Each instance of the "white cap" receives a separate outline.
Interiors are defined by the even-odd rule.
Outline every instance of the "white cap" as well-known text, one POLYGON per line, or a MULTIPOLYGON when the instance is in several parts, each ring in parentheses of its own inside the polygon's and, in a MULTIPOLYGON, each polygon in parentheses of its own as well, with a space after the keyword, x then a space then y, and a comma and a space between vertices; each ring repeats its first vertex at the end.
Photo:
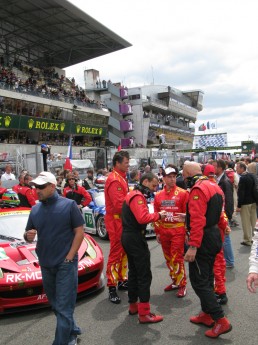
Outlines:
POLYGON ((169 175, 169 174, 173 173, 177 174, 176 170, 174 168, 170 167, 169 167, 165 169, 165 175, 169 175))
POLYGON ((42 171, 35 180, 30 181, 30 184, 41 185, 43 185, 49 183, 56 185, 57 185, 56 177, 51 173, 50 172, 42 171))

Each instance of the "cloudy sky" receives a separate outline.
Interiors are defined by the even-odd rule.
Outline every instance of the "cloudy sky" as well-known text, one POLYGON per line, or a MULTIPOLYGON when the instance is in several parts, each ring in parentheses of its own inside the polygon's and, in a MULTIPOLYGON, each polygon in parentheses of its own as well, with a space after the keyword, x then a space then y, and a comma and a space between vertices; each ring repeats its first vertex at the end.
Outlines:
POLYGON ((159 85, 169 85, 184 91, 195 89, 201 89, 204 93, 204 110, 198 114, 198 119, 196 123, 196 134, 204 134, 197 130, 200 124, 209 122, 217 122, 217 129, 206 133, 218 133, 227 132, 229 145, 239 145, 242 140, 253 140, 258 142, 258 52, 257 36, 258 28, 257 11, 258 7, 257 0, 168 0, 131 0, 127 1, 115 0, 97 0, 93 1, 77 0, 68 0, 108 28, 132 44, 132 47, 98 58, 90 60, 67 69, 67 76, 74 76, 77 83, 83 86, 83 70, 92 68, 100 71, 100 78, 116 82, 120 82, 129 87, 146 85, 153 83, 159 85))

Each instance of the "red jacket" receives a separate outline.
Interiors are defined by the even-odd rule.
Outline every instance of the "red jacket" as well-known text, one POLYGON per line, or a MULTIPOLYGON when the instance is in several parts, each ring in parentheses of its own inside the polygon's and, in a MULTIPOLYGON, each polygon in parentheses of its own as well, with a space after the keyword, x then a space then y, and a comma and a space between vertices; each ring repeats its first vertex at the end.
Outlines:
POLYGON ((158 192, 155 196, 154 203, 154 211, 157 212, 164 210, 167 211, 167 216, 164 220, 160 220, 155 223, 155 231, 158 235, 162 231, 169 228, 184 227, 184 223, 179 223, 174 221, 173 216, 177 213, 186 213, 186 205, 188 201, 188 193, 185 189, 180 188, 175 185, 172 189, 168 189, 166 185, 163 190, 158 192))
POLYGON ((76 201, 77 205, 81 205, 84 207, 88 205, 92 200, 91 195, 86 191, 84 187, 76 185, 75 184, 75 188, 71 188, 70 186, 65 187, 63 191, 63 196, 65 197, 76 201))
POLYGON ((122 172, 117 169, 114 168, 112 172, 109 174, 105 184, 105 190, 104 188, 105 198, 106 214, 108 215, 112 215, 116 214, 121 215, 123 203, 128 192, 128 186, 126 178, 126 173, 122 172))
POLYGON ((215 182, 205 179, 201 179, 197 181, 190 191, 189 195, 188 208, 188 216, 191 220, 187 222, 190 227, 190 237, 188 243, 191 246, 200 247, 202 241, 204 228, 209 226, 218 225, 219 229, 224 231, 227 225, 227 221, 224 215, 224 209, 223 205, 224 201, 224 196, 223 192, 219 186, 215 182), (221 196, 220 200, 222 200, 220 203, 217 199, 218 194, 221 196))
POLYGON ((32 188, 26 185, 23 186, 19 184, 15 191, 17 193, 20 200, 20 205, 18 206, 25 207, 31 207, 35 205, 36 204, 36 200, 34 196, 34 194, 32 188))

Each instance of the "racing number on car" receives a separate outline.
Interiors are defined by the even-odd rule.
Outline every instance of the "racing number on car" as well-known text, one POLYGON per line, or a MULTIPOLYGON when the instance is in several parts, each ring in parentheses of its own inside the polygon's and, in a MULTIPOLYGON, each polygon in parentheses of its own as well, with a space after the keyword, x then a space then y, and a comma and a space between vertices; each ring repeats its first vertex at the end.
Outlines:
POLYGON ((85 221, 86 227, 93 228, 94 228, 93 216, 92 213, 87 213, 83 214, 85 215, 85 221))

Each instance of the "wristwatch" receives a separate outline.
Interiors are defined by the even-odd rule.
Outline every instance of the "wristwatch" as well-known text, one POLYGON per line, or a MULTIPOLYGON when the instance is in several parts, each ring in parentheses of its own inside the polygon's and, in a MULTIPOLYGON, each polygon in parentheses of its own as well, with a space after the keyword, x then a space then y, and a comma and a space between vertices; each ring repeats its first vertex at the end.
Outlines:
POLYGON ((64 262, 68 263, 72 263, 73 261, 74 260, 70 260, 66 258, 65 258, 64 262))

